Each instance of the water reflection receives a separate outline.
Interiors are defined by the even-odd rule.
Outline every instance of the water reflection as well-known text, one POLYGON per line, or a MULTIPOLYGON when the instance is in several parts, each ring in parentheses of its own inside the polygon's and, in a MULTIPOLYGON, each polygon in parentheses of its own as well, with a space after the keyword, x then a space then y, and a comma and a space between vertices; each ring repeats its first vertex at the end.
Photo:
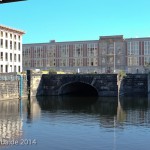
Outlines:
POLYGON ((31 123, 32 121, 40 118, 41 113, 41 109, 37 101, 36 97, 31 97, 31 98, 27 100, 27 106, 26 104, 27 110, 27 123, 31 123))
MULTIPOLYGON (((0 101, 0 139, 1 141, 18 139, 21 138, 23 132, 22 131, 22 124, 23 126, 22 120, 20 116, 19 104, 19 100, 15 100, 11 101, 0 101)), ((1 145, 3 144, 1 143, 0 143, 1 145)))
POLYGON ((149 101, 147 97, 121 97, 120 99, 119 97, 118 103, 117 116, 117 120, 119 123, 126 124, 126 123, 136 125, 148 125, 149 127, 150 120, 150 116, 149 118, 150 112, 149 101))
POLYGON ((37 145, 23 146, 21 145, 10 147, 10 149, 21 150, 30 149, 34 150, 47 149, 54 149, 58 150, 67 149, 85 149, 89 150, 94 149, 98 150, 101 149, 123 149, 121 150, 131 149, 135 150, 140 149, 144 149, 148 150, 149 146, 148 140, 150 137, 149 133, 150 131, 150 104, 149 98, 145 97, 120 97, 119 99, 115 97, 99 97, 71 96, 51 96, 49 97, 33 97, 30 99, 23 101, 23 107, 20 107, 19 101, 6 101, 0 102, 0 132, 1 138, 17 139, 21 138, 26 139, 35 139, 38 141, 37 145), (126 143, 128 143, 128 147, 124 148, 126 143), (142 139, 142 145, 139 144, 142 139), (19 115, 22 111, 23 115, 19 115), (131 136, 132 140, 128 138, 131 136), (23 123, 25 125, 22 127, 23 123))
POLYGON ((51 113, 62 113, 64 112, 68 114, 80 114, 82 113, 87 114, 98 117, 101 125, 107 127, 114 127, 114 118, 115 116, 116 125, 120 126, 122 124, 120 123, 125 123, 127 122, 131 124, 146 123, 150 122, 150 118, 148 117, 149 111, 148 102, 148 98, 146 97, 120 97, 119 99, 115 97, 95 97, 75 96, 53 96, 49 97, 37 97, 38 106, 38 113, 41 107, 42 112, 43 111, 47 111, 51 113))

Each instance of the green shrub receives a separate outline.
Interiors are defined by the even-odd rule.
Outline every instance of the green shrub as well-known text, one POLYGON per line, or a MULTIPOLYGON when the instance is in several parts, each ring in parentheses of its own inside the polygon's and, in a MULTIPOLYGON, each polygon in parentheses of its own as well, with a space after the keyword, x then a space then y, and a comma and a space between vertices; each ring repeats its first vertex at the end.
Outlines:
POLYGON ((126 72, 124 70, 120 70, 118 73, 119 80, 122 80, 125 76, 126 78, 126 72))

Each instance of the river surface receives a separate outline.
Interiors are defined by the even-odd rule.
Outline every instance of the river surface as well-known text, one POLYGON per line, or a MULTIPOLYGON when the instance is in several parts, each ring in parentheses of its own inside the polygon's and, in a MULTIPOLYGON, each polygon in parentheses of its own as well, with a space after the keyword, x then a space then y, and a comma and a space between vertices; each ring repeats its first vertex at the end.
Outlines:
POLYGON ((114 97, 101 98, 103 97, 90 97, 60 96, 54 96, 52 97, 44 97, 32 98, 30 103, 26 100, 22 100, 21 105, 18 100, 8 101, 1 101, 0 104, 0 149, 15 150, 150 150, 150 102, 149 98, 137 97, 126 97, 118 99, 114 97))

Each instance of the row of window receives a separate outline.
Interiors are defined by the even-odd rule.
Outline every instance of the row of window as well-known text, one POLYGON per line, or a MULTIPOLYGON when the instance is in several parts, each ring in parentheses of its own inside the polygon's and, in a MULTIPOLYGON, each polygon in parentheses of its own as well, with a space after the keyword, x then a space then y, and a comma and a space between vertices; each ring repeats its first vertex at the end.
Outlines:
MULTIPOLYGON (((115 48, 115 53, 117 54, 121 54, 123 49, 122 50, 123 46, 122 43, 119 43, 118 45, 117 43, 115 47, 114 44, 107 44, 105 46, 101 44, 100 47, 101 52, 102 50, 102 54, 114 54, 114 46, 115 48)), ((127 49, 128 55, 139 55, 139 41, 134 41, 130 42, 127 42, 127 49)), ((92 44, 87 44, 87 53, 89 56, 94 54, 97 55, 98 48, 98 44, 96 43, 90 43, 92 44)), ((82 56, 83 54, 83 44, 74 44, 73 46, 73 50, 74 56, 82 56)), ((60 56, 69 56, 69 45, 60 45, 59 48, 60 56)), ((150 41, 144 41, 144 55, 150 54, 150 41)), ((41 53, 41 56, 44 51, 42 51, 43 47, 41 46, 39 47, 35 47, 34 49, 34 53, 41 53), (40 52, 37 51, 41 50, 40 51, 40 52)), ((52 45, 51 47, 50 45, 48 50, 56 51, 56 45, 52 45)), ((26 51, 31 50, 28 48, 23 49, 26 51)), ((27 52, 28 55, 31 52, 27 52)))
POLYGON ((11 54, 13 53, 7 54, 9 53, 0 52, 0 61, 8 61, 13 62, 11 61, 17 62, 21 62, 21 55, 20 54, 11 54), (18 55, 18 57, 16 56, 18 55), (18 58, 18 60, 16 59, 18 58))
MULTIPOLYGON (((128 66, 139 66, 139 61, 140 61, 139 57, 128 57, 128 66)), ((150 57, 144 57, 144 64, 142 65, 146 66, 150 66, 150 57)))
POLYGON ((19 41, 21 38, 21 36, 19 35, 14 34, 2 31, 0 31, 0 37, 3 37, 16 40, 18 39, 19 41))
POLYGON ((21 50, 21 46, 20 42, 14 42, 6 40, 0 39, 0 48, 3 48, 13 50, 11 49, 18 50, 16 49, 21 50))
MULTIPOLYGON (((127 43, 127 47, 128 55, 139 55, 139 48, 140 50, 139 45, 139 41, 134 41, 136 42, 129 42, 127 43)), ((150 41, 144 41, 144 55, 150 55, 150 41)))
MULTIPOLYGON (((28 61, 24 60, 23 62, 23 66, 28 67, 32 67, 30 66, 37 67, 43 67, 44 65, 46 62, 46 67, 51 66, 55 66, 56 62, 56 61, 54 58, 53 60, 33 60, 32 64, 30 61, 28 61), (44 62, 45 61, 45 63, 44 62)), ((58 63, 59 63, 59 66, 82 66, 83 64, 83 59, 76 58, 78 59, 72 59, 72 62, 69 62, 69 59, 60 59, 58 63)), ((90 66, 97 66, 98 64, 98 59, 96 58, 87 58, 87 65, 90 66)))
MULTIPOLYGON (((83 66, 83 60, 81 59, 73 59, 73 60, 69 65, 69 60, 67 59, 63 59, 59 61, 59 66, 83 66)), ((128 66, 138 66, 139 64, 139 57, 128 57, 128 66)), ((96 66, 98 65, 98 61, 94 59, 88 59, 87 62, 87 66, 96 66)), ((32 65, 32 67, 44 67, 44 65, 43 61, 37 60, 36 62, 36 59, 32 65)), ((112 59, 111 57, 107 60, 107 64, 105 58, 102 58, 102 64, 106 64, 104 65, 108 64, 106 65, 110 64, 110 65, 114 63, 113 57, 112 59)), ((150 57, 144 57, 144 65, 146 66, 150 66, 150 57)), ((51 61, 47 61, 46 65, 47 67, 50 66, 54 66, 56 65, 55 60, 51 61)), ((23 64, 24 67, 31 67, 31 63, 28 61, 24 61, 23 64)), ((117 58, 116 61, 117 64, 120 64, 121 62, 121 58, 117 58)))
MULTIPOLYGON (((90 50, 89 50, 87 54, 87 56, 92 57, 97 56, 98 55, 98 51, 90 50)), ((73 52, 73 57, 83 57, 83 51, 78 50, 76 51, 73 52)), ((43 52, 41 53, 40 54, 40 50, 39 52, 34 52, 34 56, 32 57, 37 58, 43 58, 44 56, 43 52)), ((61 51, 60 56, 61 57, 69 57, 69 52, 67 51, 61 51)), ((50 52, 49 50, 48 54, 46 54, 47 59, 49 57, 56 57, 55 53, 54 52, 50 52)), ((23 51, 23 56, 24 58, 29 56, 30 57, 31 57, 31 53, 29 53, 25 51, 23 51)))
POLYGON ((21 66, 18 66, 18 69, 17 71, 17 66, 15 65, 14 64, 14 69, 12 65, 8 66, 10 65, 0 65, 0 73, 6 72, 4 73, 11 72, 21 72, 21 66))

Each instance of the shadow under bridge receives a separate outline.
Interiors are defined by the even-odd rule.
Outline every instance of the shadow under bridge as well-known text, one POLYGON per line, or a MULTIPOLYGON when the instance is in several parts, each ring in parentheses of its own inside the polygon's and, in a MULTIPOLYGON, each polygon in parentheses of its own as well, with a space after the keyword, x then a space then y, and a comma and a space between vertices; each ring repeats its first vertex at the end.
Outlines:
POLYGON ((72 83, 68 83, 62 86, 61 87, 59 91, 59 95, 87 95, 98 96, 98 92, 96 88, 89 84, 81 82, 70 82, 72 83))

